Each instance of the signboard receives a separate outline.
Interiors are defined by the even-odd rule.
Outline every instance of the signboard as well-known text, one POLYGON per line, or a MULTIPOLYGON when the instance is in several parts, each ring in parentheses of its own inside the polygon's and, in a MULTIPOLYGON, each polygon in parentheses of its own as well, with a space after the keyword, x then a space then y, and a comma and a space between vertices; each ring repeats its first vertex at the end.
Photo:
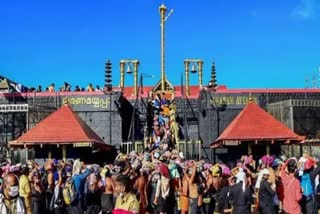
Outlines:
POLYGON ((210 94, 207 104, 207 105, 210 109, 210 106, 216 106, 235 107, 241 107, 245 105, 252 99, 252 101, 258 104, 258 96, 257 94, 253 95, 251 95, 248 93, 241 93, 233 94, 227 93, 229 94, 213 93, 215 94, 210 94))
POLYGON ((220 155, 219 154, 221 155, 222 154, 228 154, 228 148, 216 148, 216 154, 220 155))
POLYGON ((62 103, 67 103, 76 111, 86 111, 90 112, 99 111, 109 111, 110 109, 110 104, 111 106, 111 111, 115 110, 114 109, 114 105, 113 102, 115 99, 115 95, 72 95, 68 96, 63 96, 62 101, 62 103))
POLYGON ((75 142, 74 147, 91 147, 91 143, 87 142, 83 142, 81 143, 76 143, 75 142))
POLYGON ((241 143, 239 141, 235 140, 227 140, 222 142, 225 144, 223 145, 228 146, 237 146, 241 143))
POLYGON ((85 97, 73 96, 71 97, 67 97, 63 98, 63 103, 67 103, 71 105, 90 105, 94 108, 105 108, 105 109, 109 108, 110 104, 110 97, 98 97, 94 96, 90 97, 85 97))
POLYGON ((28 112, 28 108, 29 108, 28 104, 3 104, 5 105, 0 105, 0 112, 4 113, 9 112, 28 112))

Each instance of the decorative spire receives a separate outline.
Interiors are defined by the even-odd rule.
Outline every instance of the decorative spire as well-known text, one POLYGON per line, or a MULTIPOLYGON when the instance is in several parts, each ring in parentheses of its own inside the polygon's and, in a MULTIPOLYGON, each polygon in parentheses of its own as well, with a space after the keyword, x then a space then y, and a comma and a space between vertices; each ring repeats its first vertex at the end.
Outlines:
POLYGON ((213 61, 211 68, 211 78, 209 82, 209 87, 212 88, 216 88, 217 86, 216 71, 216 67, 214 62, 213 61))
POLYGON ((111 91, 112 89, 112 65, 109 59, 108 59, 106 63, 105 64, 105 88, 107 91, 111 91))

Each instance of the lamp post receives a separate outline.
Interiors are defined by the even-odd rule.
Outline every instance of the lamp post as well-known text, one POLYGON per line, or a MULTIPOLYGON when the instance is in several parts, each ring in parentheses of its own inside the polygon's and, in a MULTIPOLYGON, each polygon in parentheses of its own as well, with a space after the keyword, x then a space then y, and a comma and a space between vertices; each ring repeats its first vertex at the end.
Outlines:
POLYGON ((159 8, 160 15, 160 19, 161 23, 160 22, 161 32, 161 90, 164 91, 165 91, 165 82, 166 78, 165 71, 165 23, 169 16, 171 16, 174 10, 172 8, 170 11, 168 15, 166 16, 167 9, 165 5, 163 3, 159 8))
POLYGON ((198 71, 198 83, 199 87, 202 87, 203 85, 203 61, 200 59, 186 59, 184 60, 185 70, 185 76, 186 94, 187 96, 190 95, 190 86, 189 73, 197 73, 198 71), (191 66, 191 71, 190 68, 190 64, 191 66))
POLYGON ((143 83, 144 77, 149 78, 153 78, 156 76, 152 75, 141 73, 141 94, 144 94, 143 85, 143 83))

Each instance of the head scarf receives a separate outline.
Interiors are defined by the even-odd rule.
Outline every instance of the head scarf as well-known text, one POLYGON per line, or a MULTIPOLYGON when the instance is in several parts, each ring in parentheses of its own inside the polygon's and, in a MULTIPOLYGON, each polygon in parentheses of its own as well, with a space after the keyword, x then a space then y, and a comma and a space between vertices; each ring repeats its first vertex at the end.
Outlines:
POLYGON ((212 166, 210 170, 211 170, 212 174, 212 176, 216 177, 220 177, 221 173, 221 169, 219 165, 217 164, 213 166, 212 166))
POLYGON ((273 157, 265 155, 266 156, 263 156, 261 160, 262 160, 262 163, 268 166, 271 166, 272 162, 273 164, 274 158, 273 157))
POLYGON ((75 175, 79 175, 81 171, 81 167, 82 169, 80 159, 76 159, 73 165, 73 177, 75 175))
POLYGON ((242 182, 242 189, 244 193, 245 191, 246 183, 245 181, 246 175, 241 168, 238 173, 237 173, 235 177, 236 177, 237 181, 236 179, 236 183, 238 183, 242 182))
POLYGON ((261 171, 262 175, 270 175, 270 171, 266 168, 261 171))
POLYGON ((204 169, 207 170, 211 168, 212 166, 212 164, 206 163, 204 165, 204 169))
POLYGON ((231 171, 229 167, 228 168, 225 164, 221 164, 220 166, 222 170, 222 176, 230 176, 231 175, 231 171))
POLYGON ((168 167, 163 164, 160 164, 158 170, 159 168, 159 173, 163 176, 167 178, 170 178, 170 175, 168 167))

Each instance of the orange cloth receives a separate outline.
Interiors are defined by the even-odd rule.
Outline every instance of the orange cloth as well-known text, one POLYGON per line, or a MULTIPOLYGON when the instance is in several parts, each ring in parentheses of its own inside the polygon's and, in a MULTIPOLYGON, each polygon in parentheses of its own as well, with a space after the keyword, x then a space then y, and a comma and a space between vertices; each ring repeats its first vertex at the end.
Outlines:
POLYGON ((168 117, 170 116, 170 110, 167 106, 163 106, 161 107, 163 111, 163 114, 168 117))
POLYGON ((180 205, 181 211, 184 211, 188 212, 189 205, 189 201, 188 197, 180 195, 180 205))

